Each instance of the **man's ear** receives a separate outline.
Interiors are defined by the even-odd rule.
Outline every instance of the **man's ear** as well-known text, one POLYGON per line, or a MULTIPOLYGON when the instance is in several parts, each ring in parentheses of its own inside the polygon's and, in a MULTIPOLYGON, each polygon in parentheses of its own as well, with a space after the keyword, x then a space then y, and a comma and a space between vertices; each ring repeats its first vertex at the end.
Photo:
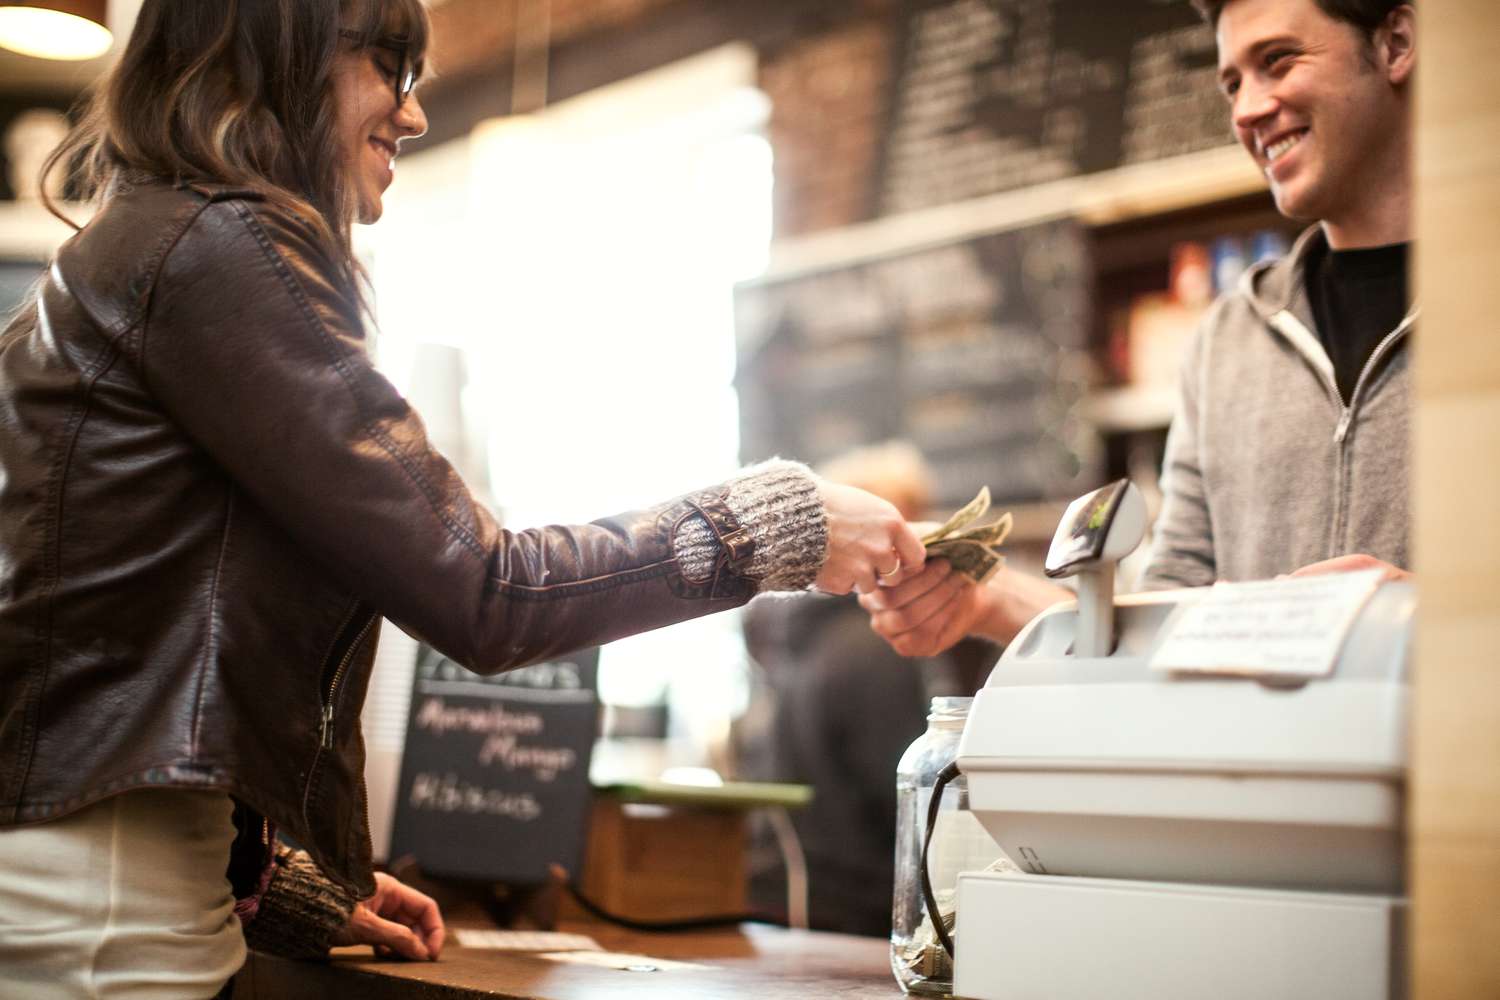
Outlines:
POLYGON ((1401 86, 1409 81, 1415 69, 1416 55, 1416 21, 1414 7, 1410 4, 1402 4, 1391 11, 1385 22, 1377 31, 1373 42, 1388 79, 1392 85, 1401 86))

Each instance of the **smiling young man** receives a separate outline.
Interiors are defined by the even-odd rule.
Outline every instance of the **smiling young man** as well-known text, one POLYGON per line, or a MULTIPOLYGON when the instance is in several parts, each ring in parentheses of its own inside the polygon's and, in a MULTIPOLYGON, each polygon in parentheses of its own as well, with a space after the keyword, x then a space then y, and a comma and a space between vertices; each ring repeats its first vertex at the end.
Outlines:
MULTIPOLYGON (((1149 589, 1371 567, 1394 579, 1409 575, 1408 440, 1410 417, 1409 339, 1416 312, 1408 307, 1407 263, 1410 237, 1412 79, 1416 63, 1413 3, 1396 0, 1192 0, 1216 31, 1220 81, 1234 134, 1266 176, 1278 208, 1287 217, 1313 223, 1285 258, 1253 267, 1238 287, 1215 303, 1184 359, 1181 402, 1168 439, 1163 478, 1164 502, 1143 584, 1149 589)), ((1042 580, 1003 569, 987 586, 973 587, 936 559, 917 577, 861 598, 877 631, 907 656, 933 656, 969 633, 1007 642, 1037 612, 1072 595, 1042 580)))
POLYGON ((1219 579, 1255 579, 1289 572, 1380 566, 1391 576, 1404 575, 1409 564, 1408 513, 1409 336, 1414 316, 1408 312, 1407 266, 1411 199, 1411 83, 1416 62, 1414 6, 1395 0, 1193 0, 1217 31, 1220 82, 1235 136, 1265 174, 1279 210, 1290 218, 1314 222, 1284 259, 1256 268, 1212 309, 1183 366, 1183 399, 1170 437, 1164 472, 1165 503, 1145 581, 1148 587, 1200 585, 1219 579))

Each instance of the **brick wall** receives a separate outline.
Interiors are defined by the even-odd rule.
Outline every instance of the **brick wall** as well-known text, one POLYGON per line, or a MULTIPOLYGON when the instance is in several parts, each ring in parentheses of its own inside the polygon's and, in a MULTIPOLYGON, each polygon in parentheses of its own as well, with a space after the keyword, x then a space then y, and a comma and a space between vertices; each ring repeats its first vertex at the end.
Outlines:
POLYGON ((843 226, 869 218, 874 204, 879 141, 888 113, 888 89, 892 42, 891 19, 877 12, 836 26, 823 33, 791 43, 783 51, 763 55, 759 84, 773 102, 769 133, 775 157, 775 232, 779 237, 843 226))
MULTIPOLYGON (((431 59, 441 74, 463 74, 477 67, 498 62, 509 63, 514 49, 517 15, 535 16, 540 4, 537 0, 450 0, 432 10, 433 35, 431 59)), ((669 6, 675 0, 549 0, 550 34, 553 44, 560 44, 585 34, 625 28, 652 12, 669 6)))
MULTIPOLYGON (((775 155, 775 234, 782 237, 843 226, 869 218, 875 199, 879 139, 888 113, 888 86, 898 4, 893 0, 831 0, 822 4, 803 3, 792 15, 792 5, 762 8, 764 15, 730 7, 740 0, 550 0, 550 36, 555 53, 569 46, 599 51, 660 43, 666 60, 680 56, 680 40, 671 37, 684 22, 692 21, 700 34, 704 21, 721 15, 725 26, 720 43, 761 31, 765 38, 749 38, 761 54, 760 84, 772 101, 769 135, 775 155)), ((486 72, 505 77, 514 52, 517 10, 534 11, 539 0, 449 0, 433 9, 432 60, 440 75, 429 100, 456 99, 455 90, 484 85, 473 81, 486 72)), ((564 69, 554 61, 554 75, 564 69)))

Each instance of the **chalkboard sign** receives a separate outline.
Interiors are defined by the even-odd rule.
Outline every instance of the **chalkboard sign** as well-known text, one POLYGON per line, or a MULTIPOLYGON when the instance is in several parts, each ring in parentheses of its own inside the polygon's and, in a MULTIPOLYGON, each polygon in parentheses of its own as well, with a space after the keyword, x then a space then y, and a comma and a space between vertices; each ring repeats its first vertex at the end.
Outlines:
POLYGON ((488 678, 474 674, 425 646, 418 656, 393 827, 391 857, 411 855, 426 875, 527 885, 546 882, 549 863, 558 863, 574 873, 580 868, 590 802, 589 765, 598 725, 597 648, 488 678))
POLYGON ((893 103, 881 162, 880 211, 885 214, 908 211, 1230 144, 1227 110, 1216 86, 1216 55, 1214 34, 1185 0, 907 0, 893 75, 893 103))
POLYGON ((741 285, 736 292, 742 458, 749 462, 780 453, 818 463, 852 447, 900 436, 921 448, 936 477, 934 505, 960 506, 985 484, 999 503, 1068 498, 1094 482, 1099 447, 1091 429, 1072 415, 1088 376, 1085 347, 1091 277, 1083 235, 1075 223, 1063 220, 924 248, 822 272, 741 285))

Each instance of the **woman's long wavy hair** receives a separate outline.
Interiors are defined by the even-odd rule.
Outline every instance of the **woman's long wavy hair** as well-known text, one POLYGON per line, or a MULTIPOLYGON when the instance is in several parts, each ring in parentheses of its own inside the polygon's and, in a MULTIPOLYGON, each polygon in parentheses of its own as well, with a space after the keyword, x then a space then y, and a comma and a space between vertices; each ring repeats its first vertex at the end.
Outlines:
MULTIPOLYGON (((57 169, 67 170, 79 196, 102 204, 125 178, 142 173, 176 182, 211 182, 251 188, 308 223, 357 296, 351 229, 357 210, 356 196, 343 165, 336 124, 333 71, 340 45, 367 46, 387 40, 405 44, 419 68, 425 55, 430 22, 421 0, 145 0, 122 58, 87 101, 77 125, 44 165, 43 180, 57 169)), ((47 208, 78 229, 48 198, 47 208)))

